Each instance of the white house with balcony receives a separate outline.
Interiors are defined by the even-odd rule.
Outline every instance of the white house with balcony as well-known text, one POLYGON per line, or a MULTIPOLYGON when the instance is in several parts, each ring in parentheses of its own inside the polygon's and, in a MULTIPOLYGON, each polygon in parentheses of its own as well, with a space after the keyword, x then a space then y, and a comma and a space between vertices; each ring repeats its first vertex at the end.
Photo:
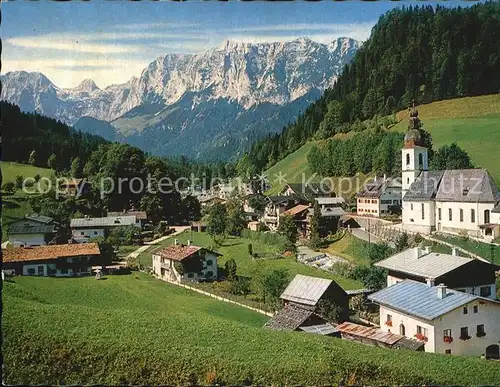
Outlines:
POLYGON ((392 213, 394 209, 401 208, 402 192, 401 183, 395 179, 384 177, 382 178, 376 178, 371 182, 365 185, 361 191, 357 193, 357 214, 363 216, 380 217, 388 215, 392 213))
POLYGON ((471 356, 484 356, 488 358, 499 359, 500 324, 500 302, 474 295, 449 289, 444 285, 433 286, 429 283, 423 283, 406 279, 368 296, 368 299, 380 306, 380 324, 383 331, 393 333, 420 340, 425 343, 425 351, 434 353, 471 356))
POLYGON ((176 239, 174 243, 168 247, 158 249, 152 253, 153 271, 156 277, 165 281, 174 282, 180 282, 191 281, 195 282, 206 281, 212 281, 217 279, 217 259, 222 254, 198 246, 192 245, 189 240, 187 245, 180 244, 176 239))
POLYGON ((415 109, 410 120, 410 130, 406 133, 404 145, 402 152, 402 190, 403 194, 402 215, 403 228, 409 231, 427 234, 435 231, 459 234, 465 234, 490 240, 500 237, 500 222, 493 220, 492 211, 500 207, 500 191, 486 169, 438 170, 428 172, 428 150, 423 144, 423 139, 419 127, 418 113, 415 109))

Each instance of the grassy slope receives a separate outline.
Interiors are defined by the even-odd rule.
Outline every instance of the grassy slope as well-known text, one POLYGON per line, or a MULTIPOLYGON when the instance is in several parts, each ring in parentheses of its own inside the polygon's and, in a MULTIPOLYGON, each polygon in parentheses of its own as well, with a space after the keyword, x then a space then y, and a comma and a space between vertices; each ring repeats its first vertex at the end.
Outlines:
MULTIPOLYGON (((252 243, 254 253, 260 253, 273 252, 273 247, 263 244, 258 241, 241 238, 231 237, 223 241, 223 246, 215 247, 217 251, 224 255, 218 261, 218 267, 223 268, 226 261, 232 258, 237 262, 238 275, 251 277, 255 271, 261 268, 265 271, 275 269, 288 269, 291 277, 296 274, 300 274, 333 279, 345 289, 358 289, 362 287, 362 283, 331 274, 319 269, 307 266, 296 261, 292 258, 275 259, 255 261, 250 258, 248 254, 248 244, 252 243)), ((195 232, 185 232, 175 237, 185 244, 188 240, 192 240, 196 245, 205 246, 213 245, 213 240, 208 234, 195 232)), ((151 253, 147 251, 139 256, 139 258, 142 264, 151 266, 151 253)), ((170 238, 162 242, 162 246, 168 246, 172 244, 174 238, 170 238)))
POLYGON ((53 170, 46 168, 35 167, 30 165, 17 163, 13 162, 1 162, 2 178, 2 184, 5 184, 7 182, 15 182, 17 175, 21 175, 25 178, 29 177, 33 177, 38 174, 42 177, 50 178, 53 174, 53 170))
POLYGON ((9 384, 157 384, 225 382, 231 384, 336 384, 343 378, 350 384, 496 384, 500 378, 500 369, 496 363, 477 359, 435 355, 370 347, 342 340, 296 332, 277 332, 261 328, 267 318, 247 310, 190 292, 151 278, 143 274, 111 277, 99 282, 91 277, 69 279, 17 277, 14 283, 6 282, 3 291, 3 314, 2 325, 5 382, 9 384))
MULTIPOLYGON (((424 128, 432 134, 434 149, 454 142, 467 151, 474 165, 488 169, 490 173, 498 184, 500 184, 500 132, 499 128, 500 122, 500 94, 475 97, 469 97, 436 102, 429 104, 418 106, 419 115, 424 124, 424 128)), ((404 132, 407 128, 408 111, 403 111, 397 114, 402 121, 392 129, 404 132)))

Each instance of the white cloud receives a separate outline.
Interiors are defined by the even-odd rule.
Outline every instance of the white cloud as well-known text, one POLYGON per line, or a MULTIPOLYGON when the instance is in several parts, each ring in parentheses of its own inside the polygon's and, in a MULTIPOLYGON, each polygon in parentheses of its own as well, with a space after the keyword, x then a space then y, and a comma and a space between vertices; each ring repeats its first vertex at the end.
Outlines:
POLYGON ((14 38, 7 39, 5 42, 14 46, 42 50, 52 50, 78 52, 82 53, 109 54, 138 52, 142 50, 142 48, 131 45, 101 44, 83 42, 70 36, 66 37, 62 36, 57 39, 46 35, 46 36, 14 38))

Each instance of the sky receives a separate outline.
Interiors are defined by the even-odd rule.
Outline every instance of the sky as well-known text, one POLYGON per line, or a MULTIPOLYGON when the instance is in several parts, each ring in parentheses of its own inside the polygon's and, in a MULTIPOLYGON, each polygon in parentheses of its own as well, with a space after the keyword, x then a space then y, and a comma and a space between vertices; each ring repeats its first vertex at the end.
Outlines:
MULTIPOLYGON (((366 40, 380 15, 393 8, 416 3, 408 1, 392 2, 387 1, 369 2, 352 1, 342 2, 325 1, 319 2, 235 2, 197 1, 173 2, 169 1, 153 2, 146 1, 136 2, 113 0, 94 0, 87 2, 74 1, 70 2, 26 1, 2 1, 2 24, 0 28, 2 39, 2 73, 19 70, 42 72, 58 86, 64 88, 77 86, 82 80, 90 78, 101 88, 114 84, 124 83, 133 76, 140 76, 141 72, 151 61, 166 53, 197 53, 216 46, 227 40, 256 43, 261 42, 286 41, 306 36, 318 42, 328 43, 339 37, 346 36, 362 41, 366 40)), ((463 2, 446 1, 448 6, 463 5, 463 2)))

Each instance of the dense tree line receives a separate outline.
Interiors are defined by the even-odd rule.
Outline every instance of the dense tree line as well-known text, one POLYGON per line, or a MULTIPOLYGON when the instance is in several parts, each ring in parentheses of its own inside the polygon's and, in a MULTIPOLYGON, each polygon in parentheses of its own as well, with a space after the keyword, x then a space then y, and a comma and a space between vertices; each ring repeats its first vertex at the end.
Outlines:
POLYGON ((448 8, 440 6, 405 7, 390 11, 383 15, 373 29, 370 37, 357 52, 351 63, 346 66, 335 85, 300 115, 294 124, 287 125, 280 134, 271 134, 253 145, 248 155, 240 160, 237 171, 252 174, 269 167, 296 150, 312 137, 325 138, 335 133, 361 129, 362 121, 378 115, 383 116, 407 107, 413 103, 426 103, 449 98, 497 93, 500 89, 500 21, 500 3, 488 2, 465 8, 448 8))
POLYGON ((93 151, 97 149, 99 145, 108 143, 101 137, 76 131, 60 121, 35 113, 23 113, 17 105, 1 101, 0 105, 1 113, 1 129, 3 153, 3 160, 30 164, 42 167, 48 167, 49 159, 51 164, 59 169, 70 169, 72 160, 77 157, 81 159, 87 159, 93 151))

